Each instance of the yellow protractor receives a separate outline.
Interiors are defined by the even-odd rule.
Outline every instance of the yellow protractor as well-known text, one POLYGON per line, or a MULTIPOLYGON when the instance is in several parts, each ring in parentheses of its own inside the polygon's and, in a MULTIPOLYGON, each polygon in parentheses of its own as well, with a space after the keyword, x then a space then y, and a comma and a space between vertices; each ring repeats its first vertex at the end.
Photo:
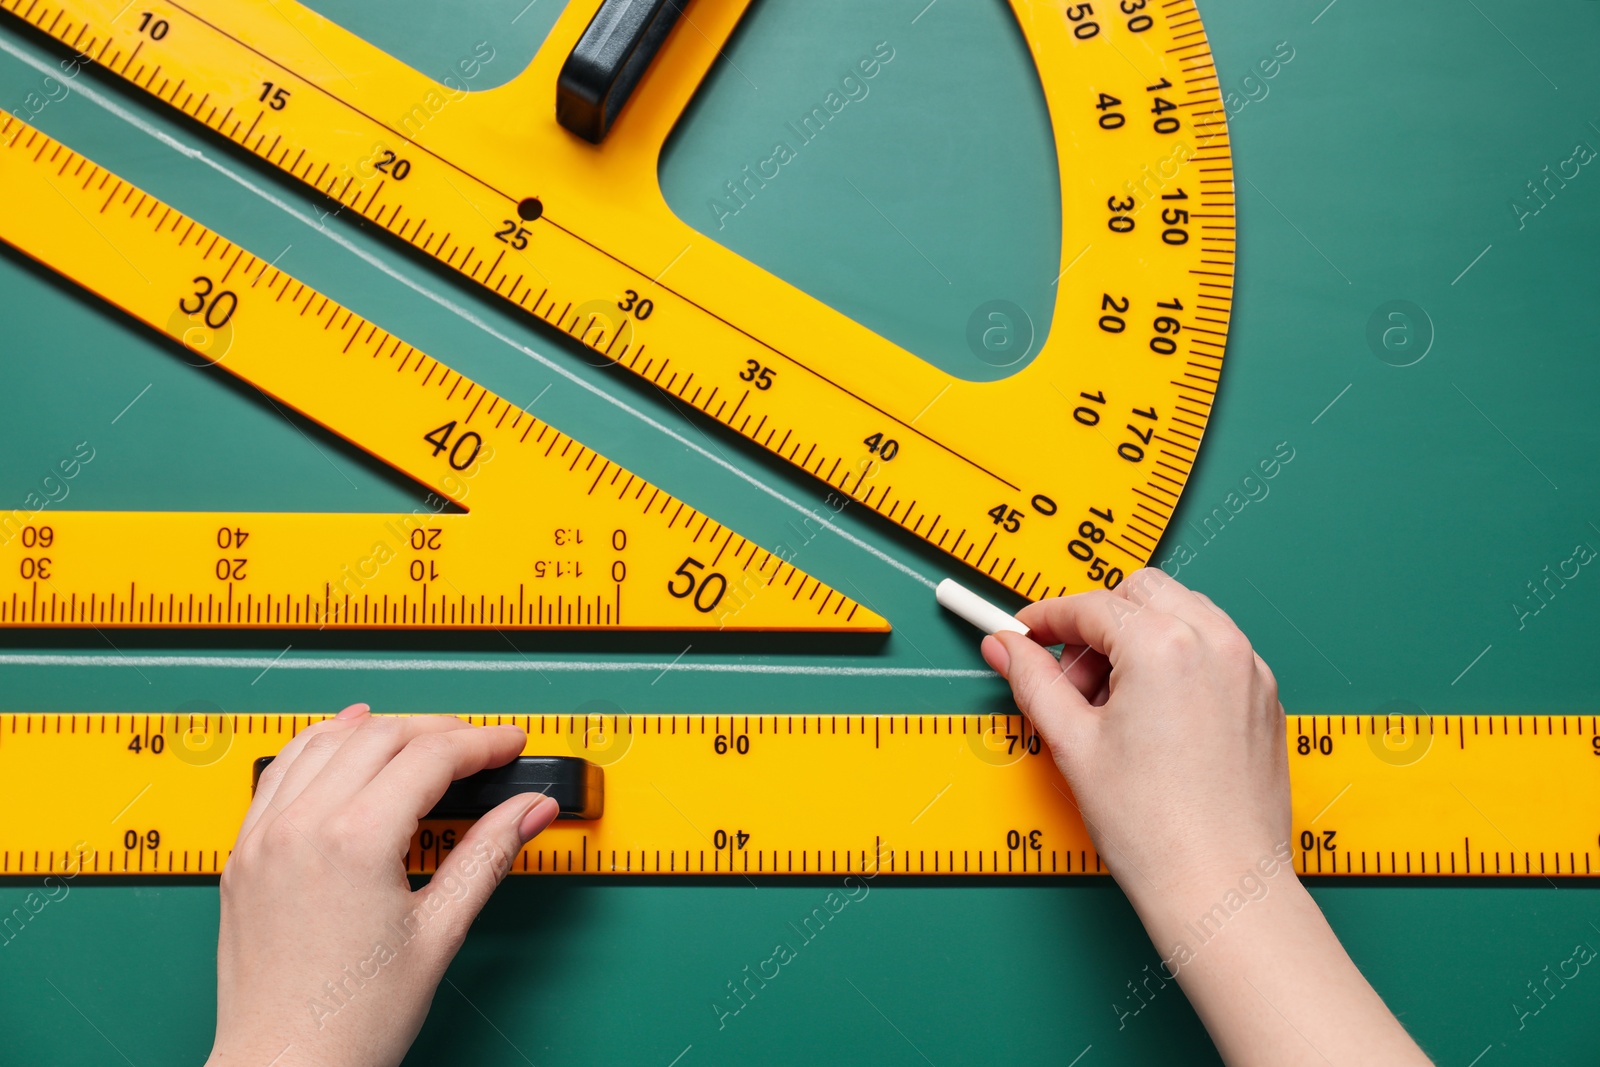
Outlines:
POLYGON ((1061 195, 1061 271, 1046 342, 1008 378, 979 383, 944 372, 692 229, 669 210, 656 178, 663 145, 748 6, 746 0, 695 3, 692 28, 656 17, 662 4, 570 2, 528 68, 505 86, 466 94, 435 82, 293 0, 197 0, 124 6, 119 0, 3 0, 2 8, 464 275, 991 578, 1031 599, 1115 584, 1152 555, 1192 469, 1220 379, 1234 274, 1234 186, 1225 117, 1205 35, 1191 0, 1062 3, 1013 0, 1012 7, 1036 65, 1056 145, 1061 195), (414 122, 416 102, 449 97, 451 105, 414 122), (594 63, 620 39, 619 64, 606 71, 594 63))
POLYGON ((886 631, 884 619, 692 508, 13 117, 0 124, 0 239, 430 488, 432 505, 406 515, 52 511, 45 517, 0 512, 0 626, 603 629, 886 631))
MULTIPOLYGON (((444 807, 459 815, 474 796, 484 806, 524 789, 549 787, 566 812, 514 861, 517 874, 746 875, 810 874, 1073 875, 1106 873, 1047 750, 1019 715, 721 715, 465 716, 473 724, 516 723, 528 732, 527 754, 542 757, 527 776, 481 794, 468 789, 444 807)), ((1287 727, 1293 811, 1291 838, 1258 859, 1305 874, 1578 877, 1600 873, 1600 736, 1596 716, 1363 716, 1289 716, 1287 727)), ((257 765, 322 716, 250 715, 5 714, 0 726, 0 875, 216 875, 224 866, 251 796, 257 765)), ((406 858, 412 872, 430 872, 461 837, 467 821, 425 819, 406 858)))

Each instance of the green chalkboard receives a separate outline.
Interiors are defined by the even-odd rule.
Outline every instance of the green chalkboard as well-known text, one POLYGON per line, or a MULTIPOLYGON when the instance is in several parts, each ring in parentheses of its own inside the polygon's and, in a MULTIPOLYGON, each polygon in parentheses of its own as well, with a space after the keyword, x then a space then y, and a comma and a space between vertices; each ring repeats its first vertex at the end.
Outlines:
MULTIPOLYGON (((1580 543, 1599 548, 1600 244, 1600 3, 1400 5, 1361 0, 1202 3, 1231 115, 1241 223, 1237 299, 1220 402, 1196 473, 1157 559, 1233 613, 1275 669, 1292 712, 1370 711, 1398 699, 1432 711, 1592 712, 1600 700, 1600 573, 1533 590, 1580 543), (1244 494, 1243 477, 1274 451, 1293 450, 1277 478, 1244 494)), ((410 1062, 421 1064, 1135 1063, 1215 1060, 1203 1028, 1172 986, 1132 1014, 1129 987, 1157 957, 1111 882, 879 882, 722 1026, 712 1005, 829 891, 827 882, 519 880, 503 887, 450 973, 410 1062)), ((1059 243, 1049 132, 1019 33, 999 0, 761 1, 720 62, 660 165, 668 202, 694 226, 944 368, 973 372, 964 320, 983 301, 1006 298, 1047 320, 1059 243), (706 204, 789 113, 803 110, 879 40, 896 56, 828 134, 733 218, 719 220, 706 204), (896 232, 849 197, 849 186, 893 194, 896 232)), ((881 557, 832 534, 807 540, 796 562, 893 620, 887 640, 625 636, 459 636, 0 634, 0 703, 7 711, 330 710, 360 698, 382 711, 567 711, 597 699, 629 711, 972 711, 1007 706, 970 633, 935 610, 925 584, 956 570, 873 517, 848 507, 835 521, 881 557)), ((0 103, 57 137, 508 397, 531 399, 561 428, 768 545, 825 503, 818 485, 699 420, 345 218, 322 220, 304 191, 91 70, 61 100, 39 95, 58 53, 10 19, 0 23, 0 103)), ((61 505, 86 508, 389 510, 415 501, 414 488, 9 254, 0 255, 0 507, 16 507, 80 441, 95 449, 61 505)), ((1581 942, 1600 947, 1600 898, 1591 884, 1316 883, 1313 890, 1356 960, 1439 1063, 1589 1063, 1600 979, 1583 971, 1520 1021, 1516 1004, 1581 942)), ((71 1064, 200 1062, 213 1029, 214 882, 80 882, 0 945, 4 1062, 71 1064)), ((482 40, 496 49, 477 88, 517 75, 559 12, 557 0, 422 4, 320 0, 319 10, 425 72, 441 74, 482 40)), ((29 884, 0 881, 0 916, 21 903, 29 884)))

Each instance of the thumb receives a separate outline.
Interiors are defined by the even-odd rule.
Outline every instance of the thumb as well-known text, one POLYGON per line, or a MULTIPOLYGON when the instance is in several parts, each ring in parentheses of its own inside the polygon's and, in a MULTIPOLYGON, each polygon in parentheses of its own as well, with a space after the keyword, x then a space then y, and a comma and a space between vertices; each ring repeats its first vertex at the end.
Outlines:
POLYGON ((492 894, 511 869, 523 846, 553 821, 560 810, 555 799, 540 793, 525 793, 505 801, 480 817, 438 867, 431 881, 416 894, 418 907, 441 918, 434 926, 445 951, 452 956, 492 894))
POLYGON ((1001 632, 984 639, 982 649, 985 659, 1009 682, 1016 703, 1054 750, 1059 751, 1081 732, 1092 708, 1053 654, 1026 636, 1012 632, 1001 632))

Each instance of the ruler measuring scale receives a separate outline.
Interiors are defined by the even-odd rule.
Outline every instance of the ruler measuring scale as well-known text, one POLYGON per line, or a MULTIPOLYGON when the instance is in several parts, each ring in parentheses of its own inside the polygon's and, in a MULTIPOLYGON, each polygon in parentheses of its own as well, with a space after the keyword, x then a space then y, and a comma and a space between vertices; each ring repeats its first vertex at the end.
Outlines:
POLYGON ((1212 408, 1230 316, 1234 252, 1233 178, 1224 113, 1206 38, 1191 0, 1116 5, 1011 3, 1039 75, 1056 143, 1062 195, 1062 267, 1048 339, 1030 363, 1002 382, 970 382, 940 371, 704 237, 670 213, 655 178, 662 145, 748 5, 740 0, 695 8, 693 30, 674 29, 600 147, 559 127, 553 106, 559 71, 597 8, 597 1, 570 3, 527 70, 507 85, 459 97, 292 0, 205 0, 125 6, 118 0, 0 0, 3 9, 543 320, 974 568, 1031 599, 1110 584, 1150 558, 1186 481, 1212 408), (420 100, 453 97, 425 125, 407 121, 420 100), (633 342, 625 354, 612 343, 625 329, 633 342))
POLYGON ((713 629, 883 631, 881 617, 304 285, 16 119, 6 116, 0 126, 0 239, 432 489, 437 506, 406 515, 85 512, 57 511, 33 520, 0 513, 0 626, 189 626, 363 628, 713 629), (467 513, 442 511, 448 502, 463 505, 467 513))
MULTIPOLYGON (((535 874, 807 874, 1072 875, 1105 873, 1047 752, 1020 716, 861 715, 469 716, 471 723, 516 723, 529 732, 528 754, 586 757, 604 771, 604 813, 594 821, 555 822, 517 858, 515 872, 535 874)), ((1293 868, 1303 874, 1582 877, 1600 873, 1600 720, 1595 716, 1289 716, 1287 726, 1293 813, 1291 848, 1293 868)), ((0 717, 0 874, 217 874, 225 863, 250 797, 253 765, 323 716, 16 714, 0 717)), ((435 868, 467 823, 429 821, 413 840, 407 866, 418 874, 435 868)))

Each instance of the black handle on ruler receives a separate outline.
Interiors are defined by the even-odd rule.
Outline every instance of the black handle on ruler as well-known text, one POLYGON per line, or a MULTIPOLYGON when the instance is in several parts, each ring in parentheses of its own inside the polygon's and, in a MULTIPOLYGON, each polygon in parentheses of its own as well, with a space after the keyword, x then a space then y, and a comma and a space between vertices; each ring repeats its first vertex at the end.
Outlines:
MULTIPOLYGON (((594 820, 602 816, 604 804, 604 781, 602 768, 578 757, 524 756, 502 767, 487 769, 453 783, 425 819, 475 819, 503 801, 522 793, 543 792, 558 801, 560 819, 594 820)), ((258 758, 253 764, 252 793, 273 756, 258 758)))

